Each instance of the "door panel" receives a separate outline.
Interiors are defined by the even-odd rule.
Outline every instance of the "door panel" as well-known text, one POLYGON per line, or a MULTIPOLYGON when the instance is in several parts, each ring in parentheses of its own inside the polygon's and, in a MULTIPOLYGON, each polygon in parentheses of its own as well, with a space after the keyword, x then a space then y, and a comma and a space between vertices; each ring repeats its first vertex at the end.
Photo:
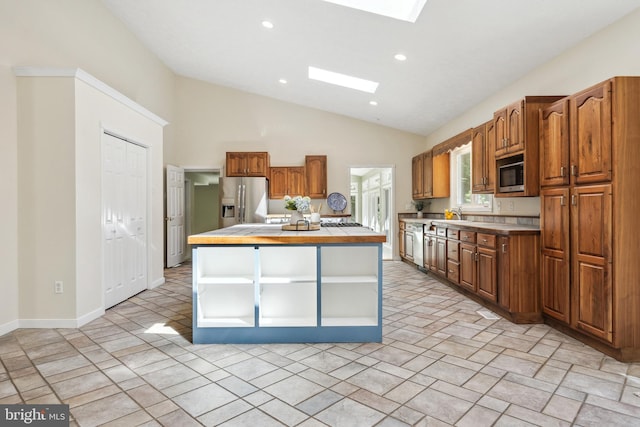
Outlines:
POLYGON ((572 196, 572 257, 573 261, 572 274, 572 304, 575 308, 574 316, 575 326, 609 342, 613 341, 612 326, 612 281, 610 270, 612 237, 611 232, 611 216, 612 212, 611 197, 611 185, 595 185, 597 186, 576 187, 572 196))
POLYGON ((167 165, 166 173, 167 203, 166 208, 167 216, 166 220, 167 250, 167 267, 172 267, 180 263, 184 260, 185 252, 185 199, 184 176, 184 169, 176 166, 167 165))
POLYGON ((123 301, 148 287, 147 229, 147 152, 145 148, 105 133, 102 139, 102 174, 103 190, 102 195, 103 261, 103 286, 105 298, 105 309, 123 301))

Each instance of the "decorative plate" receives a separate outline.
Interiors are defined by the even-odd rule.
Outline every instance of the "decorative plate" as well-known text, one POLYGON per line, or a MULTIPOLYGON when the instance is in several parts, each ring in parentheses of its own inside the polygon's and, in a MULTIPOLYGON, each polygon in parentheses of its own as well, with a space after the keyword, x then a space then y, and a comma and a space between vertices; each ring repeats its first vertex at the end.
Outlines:
POLYGON ((332 210, 337 211, 343 211, 347 205, 347 201, 344 195, 340 193, 335 192, 328 195, 327 201, 328 205, 332 210))

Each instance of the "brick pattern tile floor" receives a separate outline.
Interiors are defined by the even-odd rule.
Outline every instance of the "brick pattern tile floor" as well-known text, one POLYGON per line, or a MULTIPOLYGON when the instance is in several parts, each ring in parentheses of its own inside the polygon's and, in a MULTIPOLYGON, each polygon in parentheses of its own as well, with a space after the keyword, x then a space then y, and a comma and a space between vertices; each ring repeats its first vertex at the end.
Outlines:
POLYGON ((0 337, 0 403, 69 403, 73 425, 86 426, 358 426, 640 426, 640 364, 621 363, 545 325, 517 325, 501 318, 488 319, 478 313, 486 309, 433 278, 401 262, 385 261, 384 266, 384 343, 229 345, 192 345, 191 340, 191 264, 165 270, 166 283, 153 290, 148 290, 107 311, 105 315, 79 329, 21 329, 0 337))

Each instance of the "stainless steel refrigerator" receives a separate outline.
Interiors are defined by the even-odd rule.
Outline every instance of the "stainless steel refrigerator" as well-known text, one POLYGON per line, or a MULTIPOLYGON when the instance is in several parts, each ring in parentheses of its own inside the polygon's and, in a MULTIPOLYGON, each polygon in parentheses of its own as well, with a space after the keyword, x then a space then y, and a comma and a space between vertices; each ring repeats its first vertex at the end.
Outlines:
POLYGON ((232 177, 223 177, 220 181, 220 196, 221 218, 220 223, 221 227, 226 227, 237 224, 250 223, 265 223, 266 221, 268 206, 268 180, 264 178, 244 177, 240 178, 232 177))

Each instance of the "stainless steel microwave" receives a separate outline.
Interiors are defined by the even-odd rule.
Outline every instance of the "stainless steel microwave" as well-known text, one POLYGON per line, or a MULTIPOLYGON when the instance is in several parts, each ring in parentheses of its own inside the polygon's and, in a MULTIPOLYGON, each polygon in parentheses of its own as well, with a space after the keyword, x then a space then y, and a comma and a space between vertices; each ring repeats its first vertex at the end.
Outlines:
POLYGON ((498 167, 498 191, 502 193, 515 192, 524 191, 524 162, 522 161, 505 164, 498 167))

